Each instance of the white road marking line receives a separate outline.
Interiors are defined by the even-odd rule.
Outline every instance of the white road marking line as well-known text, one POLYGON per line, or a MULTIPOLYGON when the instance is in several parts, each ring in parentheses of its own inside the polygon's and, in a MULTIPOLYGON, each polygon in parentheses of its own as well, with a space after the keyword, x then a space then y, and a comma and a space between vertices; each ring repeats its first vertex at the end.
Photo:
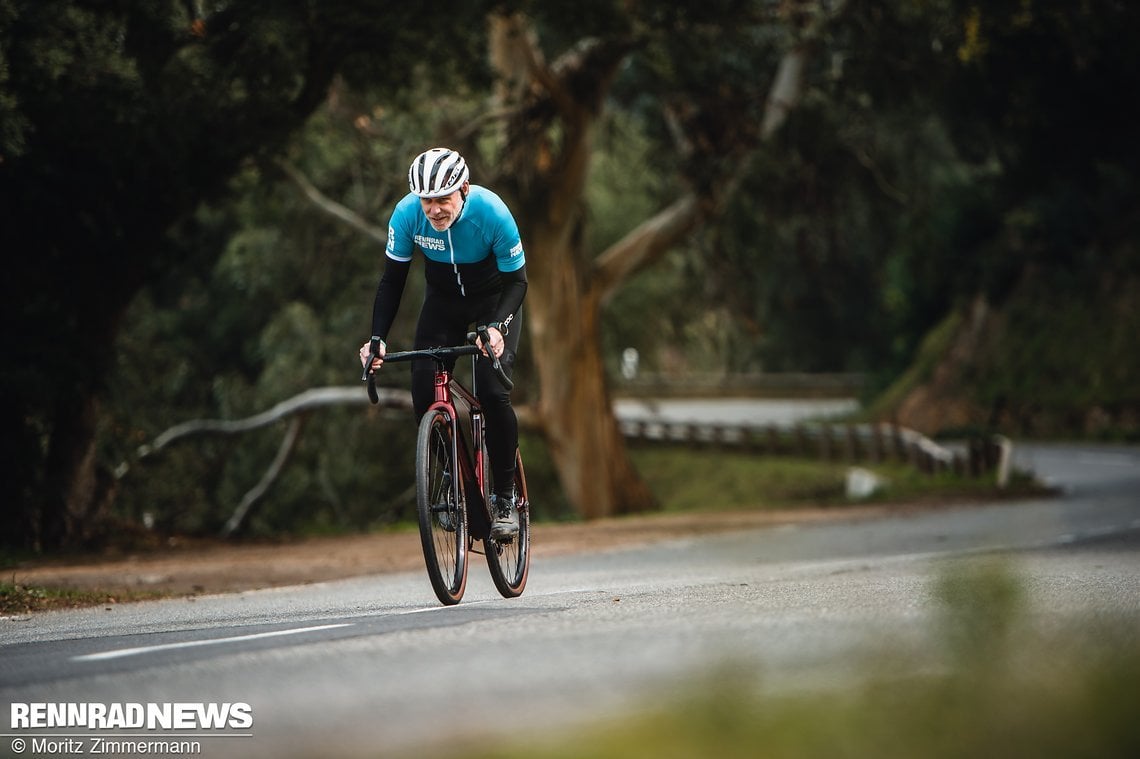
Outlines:
POLYGON ((489 602, 485 599, 467 601, 462 604, 451 605, 447 606, 442 605, 436 606, 417 608, 396 612, 397 615, 408 615, 429 612, 452 610, 457 610, 461 608, 468 608, 475 605, 489 602))
POLYGON ((127 648, 71 657, 71 661, 102 661, 161 651, 172 650, 262 639, 351 626, 353 623, 340 623, 300 628, 290 629, 213 639, 205 639, 127 648))

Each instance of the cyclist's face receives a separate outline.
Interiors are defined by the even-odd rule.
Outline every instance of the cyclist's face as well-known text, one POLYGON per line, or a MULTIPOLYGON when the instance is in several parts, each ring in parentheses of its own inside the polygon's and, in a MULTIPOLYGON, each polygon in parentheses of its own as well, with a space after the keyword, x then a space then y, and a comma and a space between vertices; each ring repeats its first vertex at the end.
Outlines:
MULTIPOLYGON (((449 228, 458 217, 463 205, 463 198, 460 189, 448 195, 436 198, 421 198, 421 206, 423 211, 436 231, 443 231, 449 228)), ((465 182, 462 192, 466 191, 467 186, 465 182)))

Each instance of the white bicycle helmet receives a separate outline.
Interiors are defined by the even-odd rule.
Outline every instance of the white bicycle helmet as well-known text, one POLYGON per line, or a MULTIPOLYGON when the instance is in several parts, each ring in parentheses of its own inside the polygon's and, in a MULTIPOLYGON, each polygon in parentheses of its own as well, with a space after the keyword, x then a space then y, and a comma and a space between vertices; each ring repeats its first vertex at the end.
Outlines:
POLYGON ((466 162, 458 152, 445 148, 433 148, 422 153, 414 159, 409 169, 408 179, 411 192, 422 198, 435 198, 448 195, 460 188, 469 177, 469 172, 466 162))

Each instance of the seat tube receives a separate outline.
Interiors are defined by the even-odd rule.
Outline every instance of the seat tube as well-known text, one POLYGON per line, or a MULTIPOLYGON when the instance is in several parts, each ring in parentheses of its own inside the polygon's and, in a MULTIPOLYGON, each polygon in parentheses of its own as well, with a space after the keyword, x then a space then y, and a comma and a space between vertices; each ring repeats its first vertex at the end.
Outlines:
POLYGON ((484 421, 482 411, 478 406, 472 409, 471 418, 473 456, 475 457, 475 472, 482 496, 485 500, 490 494, 491 484, 487 476, 488 470, 488 463, 485 459, 486 453, 484 442, 484 421))

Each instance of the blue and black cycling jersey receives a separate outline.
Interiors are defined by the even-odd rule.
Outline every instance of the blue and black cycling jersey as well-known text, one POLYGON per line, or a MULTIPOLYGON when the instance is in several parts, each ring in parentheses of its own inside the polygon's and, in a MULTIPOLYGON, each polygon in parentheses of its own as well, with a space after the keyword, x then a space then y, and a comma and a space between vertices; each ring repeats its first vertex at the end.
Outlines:
POLYGON ((419 197, 410 193, 397 204, 390 220, 386 256, 397 261, 411 262, 415 248, 421 250, 428 262, 428 282, 438 289, 464 295, 479 295, 498 285, 498 272, 514 272, 525 264, 525 255, 517 226, 505 203, 492 191, 472 184, 460 216, 446 231, 437 232, 424 214, 419 197))
POLYGON ((386 251, 387 263, 376 294, 373 316, 373 335, 385 338, 398 309, 410 264, 417 249, 424 255, 426 281, 430 290, 447 297, 482 299, 496 291, 501 295, 492 311, 479 317, 487 322, 508 322, 521 305, 526 290, 525 255, 517 225, 508 208, 498 195, 486 188, 471 184, 459 218, 446 230, 438 233, 424 214, 419 196, 410 193, 397 203, 389 223, 386 251))

